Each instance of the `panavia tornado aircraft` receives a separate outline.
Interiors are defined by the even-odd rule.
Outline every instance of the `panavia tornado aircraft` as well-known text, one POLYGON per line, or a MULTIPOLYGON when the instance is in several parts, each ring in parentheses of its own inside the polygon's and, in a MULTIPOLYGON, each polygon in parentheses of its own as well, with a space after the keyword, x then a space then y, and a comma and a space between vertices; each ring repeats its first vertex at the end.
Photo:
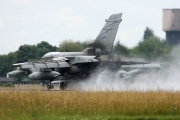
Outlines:
MULTIPOLYGON (((139 64, 143 65, 145 64, 147 65, 151 63, 145 62, 121 61, 120 57, 110 55, 120 22, 122 21, 121 17, 123 13, 117 13, 119 14, 114 14, 109 17, 109 18, 105 20, 106 23, 93 43, 89 45, 86 49, 81 52, 50 52, 46 54, 42 57, 42 60, 30 62, 19 63, 13 64, 13 67, 17 67, 17 70, 7 73, 8 76, 20 75, 24 74, 28 74, 30 79, 35 80, 50 80, 51 83, 55 78, 60 77, 63 79, 59 84, 60 84, 60 89, 64 89, 67 85, 69 79, 74 79, 78 80, 76 78, 80 79, 81 78, 86 77, 99 67, 107 67, 110 69, 115 70, 119 70, 123 65, 127 66, 139 64)), ((121 72, 121 77, 124 77, 132 73, 125 72, 121 72)))

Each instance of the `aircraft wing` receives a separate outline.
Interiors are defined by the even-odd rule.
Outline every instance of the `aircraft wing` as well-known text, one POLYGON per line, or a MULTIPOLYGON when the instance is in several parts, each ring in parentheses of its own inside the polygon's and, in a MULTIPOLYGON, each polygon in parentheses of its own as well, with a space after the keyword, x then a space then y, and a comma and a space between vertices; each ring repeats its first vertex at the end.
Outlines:
POLYGON ((13 67, 21 67, 21 69, 37 68, 70 68, 72 63, 72 65, 75 65, 84 64, 89 63, 87 64, 91 63, 95 63, 99 62, 96 58, 95 56, 79 56, 75 57, 62 57, 54 58, 50 60, 42 60, 30 62, 20 63, 13 64, 13 67), (70 61, 72 62, 69 62, 70 61))
POLYGON ((21 64, 19 65, 22 69, 37 68, 66 68, 70 67, 70 64, 66 62, 52 61, 50 62, 37 62, 39 63, 34 62, 30 62, 25 64, 21 64))
POLYGON ((150 63, 146 64, 138 64, 124 65, 120 66, 123 68, 131 67, 144 68, 142 67, 146 68, 144 67, 155 68, 160 68, 161 66, 161 64, 159 63, 150 63))
POLYGON ((152 69, 156 68, 156 69, 161 67, 161 64, 159 63, 149 63, 147 64, 138 64, 126 65, 122 65, 121 68, 136 68, 133 70, 129 71, 121 70, 120 73, 120 77, 124 79, 134 79, 136 76, 149 73, 152 69))
POLYGON ((13 67, 21 67, 21 69, 38 68, 65 68, 70 67, 70 64, 68 63, 67 62, 68 59, 66 58, 58 58, 60 59, 55 58, 57 59, 46 60, 42 60, 30 62, 20 63, 13 64, 13 67))

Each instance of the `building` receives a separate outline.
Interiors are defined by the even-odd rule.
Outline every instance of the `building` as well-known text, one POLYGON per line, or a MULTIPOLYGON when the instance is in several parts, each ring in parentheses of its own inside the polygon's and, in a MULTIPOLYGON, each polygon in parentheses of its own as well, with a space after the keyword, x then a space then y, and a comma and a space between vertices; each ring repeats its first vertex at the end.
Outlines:
MULTIPOLYGON (((14 84, 18 84, 14 79, 5 77, 0 77, 0 84, 8 84, 6 83, 14 84)), ((21 81, 20 84, 32 84, 32 81, 28 79, 25 79, 21 81)))
POLYGON ((171 44, 175 45, 180 44, 180 9, 163 9, 163 27, 162 25, 163 31, 167 32, 166 33, 166 41, 171 44))

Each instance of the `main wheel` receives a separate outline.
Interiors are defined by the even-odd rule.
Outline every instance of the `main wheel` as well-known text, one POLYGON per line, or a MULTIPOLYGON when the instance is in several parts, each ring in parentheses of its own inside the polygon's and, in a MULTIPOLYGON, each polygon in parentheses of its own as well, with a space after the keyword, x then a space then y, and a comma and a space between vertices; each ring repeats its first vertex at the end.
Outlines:
POLYGON ((60 90, 64 90, 66 86, 65 82, 61 82, 59 88, 60 86, 60 90))

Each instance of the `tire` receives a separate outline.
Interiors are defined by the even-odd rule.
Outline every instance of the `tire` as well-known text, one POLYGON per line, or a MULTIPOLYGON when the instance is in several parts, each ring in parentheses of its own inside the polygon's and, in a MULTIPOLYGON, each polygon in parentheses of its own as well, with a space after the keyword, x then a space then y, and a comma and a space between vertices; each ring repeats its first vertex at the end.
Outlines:
POLYGON ((47 85, 47 90, 53 89, 55 87, 52 85, 47 85))
POLYGON ((66 86, 65 82, 61 82, 59 86, 60 88, 60 90, 64 90, 66 86))

